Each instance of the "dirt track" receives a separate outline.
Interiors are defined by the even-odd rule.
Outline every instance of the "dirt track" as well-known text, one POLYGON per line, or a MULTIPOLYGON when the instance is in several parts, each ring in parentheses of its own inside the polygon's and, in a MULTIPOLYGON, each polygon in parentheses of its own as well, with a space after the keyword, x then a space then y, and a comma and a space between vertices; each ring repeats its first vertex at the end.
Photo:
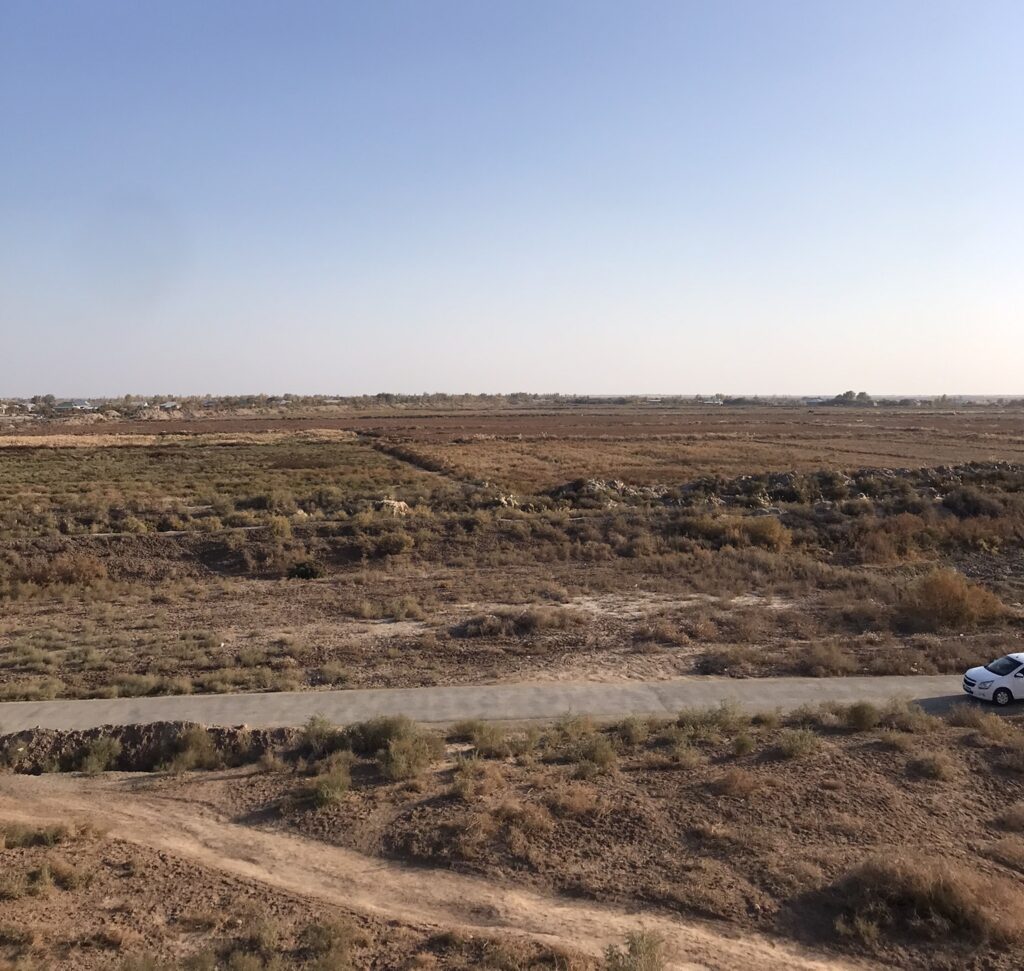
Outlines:
POLYGON ((301 896, 314 897, 326 903, 412 925, 455 929, 474 934, 519 936, 596 954, 640 927, 661 933, 669 944, 675 971, 816 971, 874 966, 815 955, 757 935, 729 936, 710 925, 676 921, 666 917, 626 911, 594 903, 550 897, 446 871, 409 867, 290 835, 256 829, 229 821, 205 806, 160 793, 148 777, 109 776, 96 780, 65 776, 0 776, 0 819, 37 822, 44 819, 94 821, 113 837, 187 858, 205 866, 301 896))

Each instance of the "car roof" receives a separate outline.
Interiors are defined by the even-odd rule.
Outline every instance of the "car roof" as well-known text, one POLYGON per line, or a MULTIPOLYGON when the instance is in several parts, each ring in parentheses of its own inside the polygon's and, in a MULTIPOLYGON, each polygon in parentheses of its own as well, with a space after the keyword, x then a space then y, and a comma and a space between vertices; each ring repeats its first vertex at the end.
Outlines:
POLYGON ((1010 653, 1005 655, 1023 663, 1024 661, 1024 652, 1018 652, 1016 653, 1010 653))

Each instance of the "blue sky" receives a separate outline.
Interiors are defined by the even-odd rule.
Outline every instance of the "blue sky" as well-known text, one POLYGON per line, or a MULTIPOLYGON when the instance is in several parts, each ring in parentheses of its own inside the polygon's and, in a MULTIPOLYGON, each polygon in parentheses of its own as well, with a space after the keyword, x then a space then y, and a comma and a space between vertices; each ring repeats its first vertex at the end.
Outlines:
POLYGON ((830 393, 854 386, 878 393, 1024 393, 1024 124, 1024 4, 1017 2, 724 0, 620 3, 563 0, 367 2, 152 2, 4 0, 0 14, 0 394, 451 391, 830 393))

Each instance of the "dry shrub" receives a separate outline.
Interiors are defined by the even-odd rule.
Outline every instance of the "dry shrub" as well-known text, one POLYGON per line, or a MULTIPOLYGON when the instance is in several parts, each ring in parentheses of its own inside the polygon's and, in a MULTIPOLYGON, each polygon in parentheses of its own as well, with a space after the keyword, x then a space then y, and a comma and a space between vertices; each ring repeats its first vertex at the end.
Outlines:
POLYGON ((7 872, 0 874, 0 901, 12 901, 21 899, 29 892, 26 878, 23 873, 7 872))
POLYGON ((747 798, 761 787, 761 780, 753 773, 747 770, 739 768, 730 768, 713 784, 713 789, 717 794, 739 798, 747 798))
POLYGON ((305 957, 316 959, 315 966, 336 971, 345 971, 352 966, 351 951, 361 936, 355 925, 347 921, 327 921, 308 924, 298 935, 298 944, 305 957))
POLYGON ((663 971, 668 967, 665 943, 660 935, 647 931, 639 931, 628 934, 624 947, 609 946, 605 953, 605 971, 663 971))
POLYGON ((917 630, 965 629, 992 622, 1005 614, 1006 608, 995 594, 968 580, 955 570, 937 569, 915 581, 908 590, 900 613, 902 621, 908 626, 917 630))
POLYGON ((344 736, 325 716, 317 714, 310 717, 303 727, 299 743, 299 747, 303 754, 314 759, 321 759, 341 746, 344 740, 344 736))
POLYGON ((977 942, 1013 943, 1021 938, 1024 928, 1019 919, 1020 891, 1016 885, 1005 880, 989 878, 968 867, 909 859, 880 858, 866 862, 847 875, 836 887, 841 912, 836 924, 839 931, 864 937, 881 930, 899 935, 908 933, 938 939, 967 939, 977 942))
POLYGON ((812 644, 801 658, 798 666, 801 674, 813 677, 827 677, 848 674, 856 669, 856 661, 842 652, 836 644, 812 644))
POLYGON ((88 775, 97 775, 107 770, 121 756, 122 746, 119 740, 110 736, 101 736, 89 742, 79 757, 79 770, 88 775))
POLYGON ((733 756, 742 757, 750 754, 755 749, 755 741, 748 733, 741 733, 733 739, 731 747, 733 756))
POLYGON ((451 628, 452 636, 466 638, 508 636, 528 636, 544 631, 565 630, 580 626, 585 618, 577 611, 557 606, 547 606, 516 610, 507 608, 469 618, 451 628))
POLYGON ((688 642, 689 638, 685 632, 673 624, 666 618, 653 618, 647 620, 638 626, 634 633, 634 639, 639 642, 655 643, 670 646, 680 646, 688 642))
POLYGON ((995 767, 999 770, 1016 774, 1024 774, 1024 740, 1018 738, 1010 739, 1008 744, 1003 747, 995 761, 995 767))
POLYGON ((608 772, 615 768, 618 758, 612 741, 605 735, 598 733, 594 733, 579 739, 569 758, 576 763, 576 775, 581 778, 589 778, 604 772, 608 772))
POLYGON ((341 802, 344 795, 351 788, 351 767, 354 759, 350 752, 336 752, 325 759, 311 784, 309 794, 311 800, 316 808, 325 808, 337 805, 341 802))
POLYGON ((784 759, 796 759, 805 757, 817 751, 821 746, 821 739, 816 733, 808 729, 785 729, 780 734, 776 749, 779 756, 784 759))
POLYGON ((55 858, 51 858, 46 862, 53 880, 62 890, 73 890, 88 886, 92 881, 94 874, 83 867, 74 865, 66 861, 55 858))
POLYGON ((881 724, 886 728, 913 734, 921 734, 935 729, 942 726, 942 720, 925 712, 920 706, 912 702, 897 700, 889 701, 883 712, 881 724))
POLYGON ((987 856, 1006 866, 1019 872, 1024 872, 1024 840, 1017 836, 1008 836, 995 842, 985 850, 987 856))
POLYGON ((882 714, 878 707, 869 702, 857 702, 846 708, 843 714, 847 727, 856 732, 863 732, 872 730, 880 724, 882 718, 882 714))
POLYGON ((973 728, 980 728, 989 713, 984 712, 978 705, 968 700, 964 700, 954 706, 945 716, 945 721, 954 727, 973 728))
POLYGON ((567 713, 556 720, 554 727, 554 738, 550 740, 554 745, 577 742, 584 737, 595 733, 595 726, 593 720, 590 716, 567 713))
POLYGON ((502 780, 500 770, 493 764, 484 762, 475 756, 458 759, 452 777, 452 793, 464 802, 468 802, 479 796, 485 795, 494 790, 502 780))
POLYGON ((1006 809, 998 818, 997 823, 1004 829, 1015 832, 1024 832, 1024 803, 1018 803, 1006 809))
POLYGON ((956 776, 956 766, 949 756, 941 752, 921 756, 911 761, 907 767, 909 774, 918 778, 942 781, 948 781, 956 776))
POLYGON ((554 823, 549 812, 544 806, 533 803, 508 800, 494 810, 494 817, 501 823, 516 829, 525 835, 534 836, 549 833, 554 827, 554 823))
POLYGON ((498 826, 495 816, 489 812, 477 812, 468 814, 455 824, 452 849, 455 856, 465 860, 476 860, 490 855, 490 845, 498 830, 498 826))
POLYGON ((745 713, 733 702, 724 701, 714 708, 681 710, 676 719, 676 725, 694 738, 716 739, 724 735, 733 735, 750 725, 750 716, 745 713))
POLYGON ((741 674, 748 671, 750 666, 749 662, 750 658, 749 652, 733 647, 727 647, 707 651, 699 657, 696 667, 699 674, 710 675, 741 674))
POLYGON ((344 733, 344 739, 356 754, 367 756, 375 755, 389 745, 392 741, 416 734, 418 730, 415 724, 405 716, 380 716, 361 723, 356 723, 348 727, 344 733))
POLYGON ((64 585, 69 586, 73 585, 88 586, 97 584, 107 579, 106 565, 94 556, 83 553, 60 553, 52 557, 33 561, 26 566, 23 579, 39 586, 64 585))
POLYGON ((224 764, 223 754, 217 749, 213 736, 201 726, 191 726, 183 731, 175 743, 175 751, 168 766, 171 771, 179 772, 197 769, 212 769, 221 768, 224 764))
POLYGON ((473 745, 475 754, 484 758, 506 758, 516 750, 518 738, 510 737, 508 733, 498 725, 478 720, 458 722, 449 733, 449 737, 457 741, 468 741, 473 745))
POLYGON ((549 809, 556 815, 562 817, 579 817, 589 815, 596 811, 598 804, 598 795, 595 789, 588 785, 570 783, 557 787, 546 795, 545 802, 549 809))
POLYGON ((769 550, 778 552, 788 549, 792 542, 792 534, 775 516, 759 516, 742 520, 741 530, 750 544, 769 550))
POLYGON ((391 781, 400 781, 414 779, 420 775, 437 759, 443 754, 443 743, 440 737, 431 733, 415 731, 415 732, 391 738, 385 747, 377 752, 377 762, 383 777, 391 781))
POLYGON ((62 843, 71 837, 71 830, 63 824, 57 824, 36 827, 12 822, 0 824, 0 848, 21 848, 39 846, 52 846, 62 843))
MULTIPOLYGON (((27 927, 22 925, 0 924, 0 947, 9 947, 21 950, 33 947, 39 939, 39 933, 35 928, 27 927)), ((17 969, 17 964, 13 967, 17 969)))
POLYGON ((613 726, 614 733, 624 747, 633 748, 646 742, 650 734, 650 723, 649 719, 631 716, 613 726))
POLYGON ((1019 730, 1010 720, 992 712, 984 711, 979 705, 967 701, 957 705, 944 719, 952 726, 975 729, 974 740, 1007 744, 1011 744, 1022 739, 1019 730))
POLYGON ((774 730, 781 726, 782 718, 781 711, 775 710, 773 711, 764 711, 754 714, 751 719, 752 723, 761 727, 774 730))

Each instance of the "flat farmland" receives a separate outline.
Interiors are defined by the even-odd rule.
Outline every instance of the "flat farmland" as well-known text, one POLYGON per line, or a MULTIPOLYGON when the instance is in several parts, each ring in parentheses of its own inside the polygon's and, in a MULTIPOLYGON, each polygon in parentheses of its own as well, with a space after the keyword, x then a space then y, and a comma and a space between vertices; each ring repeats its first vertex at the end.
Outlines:
POLYGON ((949 464, 1024 460, 1024 414, 1019 410, 996 414, 872 409, 816 409, 711 407, 632 413, 616 410, 593 414, 456 417, 448 423, 424 418, 380 424, 372 431, 407 444, 430 463, 466 477, 487 479, 516 492, 545 491, 578 477, 616 478, 635 485, 676 484, 704 475, 735 475, 776 471, 878 467, 916 467, 949 464))
POLYGON ((410 457, 459 477, 490 481, 514 492, 542 492, 579 477, 615 478, 634 484, 676 484, 701 475, 740 475, 754 472, 877 467, 916 467, 973 462, 1017 462, 1024 459, 1024 409, 979 406, 958 411, 946 407, 884 408, 715 406, 638 404, 630 406, 535 408, 498 407, 439 412, 411 409, 371 412, 327 408, 316 414, 189 417, 158 421, 22 424, 0 438, 0 445, 44 443, 58 437, 63 444, 101 439, 106 443, 145 439, 165 442, 202 436, 287 436, 345 434, 406 446, 410 457))

